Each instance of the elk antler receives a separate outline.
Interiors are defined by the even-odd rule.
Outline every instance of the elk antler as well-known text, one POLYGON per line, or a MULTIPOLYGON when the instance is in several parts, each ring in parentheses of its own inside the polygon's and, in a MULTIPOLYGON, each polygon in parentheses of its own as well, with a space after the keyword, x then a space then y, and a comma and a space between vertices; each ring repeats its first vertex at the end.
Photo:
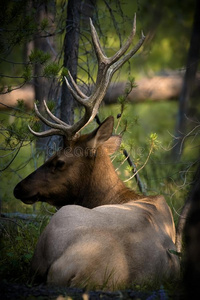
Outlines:
POLYGON ((44 132, 35 132, 29 127, 30 131, 35 135, 41 137, 46 137, 52 135, 63 135, 70 139, 75 139, 81 130, 89 123, 93 120, 97 113, 101 102, 105 95, 112 77, 115 71, 117 70, 136 53, 144 42, 145 37, 142 32, 141 38, 135 47, 126 54, 125 54, 131 44, 136 31, 136 14, 134 19, 132 32, 123 46, 111 57, 107 57, 104 52, 100 44, 99 38, 96 31, 91 19, 90 18, 90 23, 92 39, 94 47, 98 62, 98 70, 96 84, 94 90, 90 96, 85 95, 79 88, 73 79, 69 71, 68 72, 70 78, 72 83, 73 89, 68 81, 66 77, 65 78, 66 84, 73 96, 80 104, 84 106, 85 110, 84 116, 76 123, 72 125, 67 124, 56 117, 50 112, 47 106, 44 100, 44 106, 47 113, 52 120, 56 122, 56 123, 50 121, 43 117, 38 110, 35 103, 35 111, 37 116, 47 125, 53 129, 51 129, 44 132))

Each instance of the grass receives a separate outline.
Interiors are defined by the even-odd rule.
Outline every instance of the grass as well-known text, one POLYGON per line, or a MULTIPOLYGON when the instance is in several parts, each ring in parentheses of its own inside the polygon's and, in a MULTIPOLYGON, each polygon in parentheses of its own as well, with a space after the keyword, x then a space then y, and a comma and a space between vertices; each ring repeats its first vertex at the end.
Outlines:
POLYGON ((12 219, 1 219, 0 222, 1 243, 0 246, 0 279, 6 281, 30 283, 31 282, 30 273, 30 263, 35 247, 37 241, 40 235, 47 223, 49 219, 46 217, 41 218, 37 217, 28 222, 12 219))

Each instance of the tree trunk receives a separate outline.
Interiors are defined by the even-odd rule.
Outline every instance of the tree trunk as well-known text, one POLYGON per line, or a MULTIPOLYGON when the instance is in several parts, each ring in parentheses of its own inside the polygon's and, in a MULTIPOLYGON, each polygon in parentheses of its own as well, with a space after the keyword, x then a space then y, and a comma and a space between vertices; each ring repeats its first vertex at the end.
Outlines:
MULTIPOLYGON (((75 81, 76 81, 77 72, 78 58, 79 41, 80 27, 80 22, 81 8, 82 0, 69 0, 68 3, 67 9, 66 32, 64 42, 64 67, 68 69, 71 73, 71 74, 75 81)), ((65 122, 69 124, 73 124, 74 120, 74 100, 64 81, 62 85, 61 98, 61 119, 65 122)))
MULTIPOLYGON (((35 96, 35 100, 39 101, 39 105, 40 111, 44 110, 43 104, 43 100, 48 100, 48 96, 52 80, 39 76, 42 74, 43 67, 41 63, 39 62, 34 65, 34 84, 35 96)), ((40 27, 40 25, 43 19, 48 19, 49 22, 54 19, 52 12, 50 12, 51 9, 54 4, 53 1, 50 2, 51 6, 46 6, 45 4, 36 2, 33 1, 33 6, 37 11, 36 15, 37 19, 36 22, 39 29, 40 27)), ((49 38, 45 37, 42 37, 42 35, 38 29, 38 31, 34 38, 34 50, 40 50, 45 53, 46 52, 51 53, 51 44, 53 44, 53 37, 49 38)), ((37 145, 36 145, 38 149, 45 149, 47 144, 48 138, 45 138, 41 139, 37 139, 37 145)), ((42 124, 42 130, 46 130, 46 125, 42 124)))
POLYGON ((185 299, 199 299, 200 293, 199 285, 200 281, 200 161, 199 161, 193 184, 190 195, 189 200, 191 205, 185 224, 184 234, 185 234, 184 238, 185 246, 185 254, 183 259, 184 267, 183 286, 185 290, 185 299))
MULTIPOLYGON (((96 3, 96 0, 69 0, 68 3, 67 9, 66 32, 64 42, 64 67, 69 71, 76 82, 77 77, 78 57, 79 44, 80 28, 81 16, 84 15, 83 22, 86 20, 87 25, 89 23, 89 19, 93 14, 96 3)), ((74 111, 75 103, 73 97, 67 87, 65 81, 64 81, 62 85, 61 96, 61 119, 65 122, 69 124, 74 124, 74 111)), ((68 77, 69 83, 71 83, 70 79, 68 77)))
POLYGON ((187 115, 188 107, 189 103, 189 99, 193 90, 196 75, 198 66, 198 62, 200 49, 200 16, 199 18, 200 12, 200 1, 196 0, 196 6, 194 16, 193 28, 192 31, 189 50, 188 55, 185 75, 182 88, 179 99, 179 109, 177 119, 177 123, 175 131, 175 137, 174 146, 172 150, 172 154, 173 160, 178 160, 181 156, 183 148, 183 139, 186 133, 187 115))

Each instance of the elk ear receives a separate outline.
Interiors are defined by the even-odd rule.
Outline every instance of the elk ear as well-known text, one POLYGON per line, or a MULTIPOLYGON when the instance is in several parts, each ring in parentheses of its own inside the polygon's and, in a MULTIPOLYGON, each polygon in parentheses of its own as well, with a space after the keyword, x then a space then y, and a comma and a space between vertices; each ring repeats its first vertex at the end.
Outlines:
POLYGON ((110 155, 117 151, 119 148, 121 144, 122 137, 118 135, 113 135, 115 136, 111 136, 104 144, 103 147, 106 148, 106 149, 108 153, 108 155, 110 155))
POLYGON ((96 129, 90 134, 88 136, 87 140, 87 144, 89 148, 96 148, 96 149, 103 144, 111 137, 113 129, 114 123, 114 118, 111 116, 110 116, 96 129))

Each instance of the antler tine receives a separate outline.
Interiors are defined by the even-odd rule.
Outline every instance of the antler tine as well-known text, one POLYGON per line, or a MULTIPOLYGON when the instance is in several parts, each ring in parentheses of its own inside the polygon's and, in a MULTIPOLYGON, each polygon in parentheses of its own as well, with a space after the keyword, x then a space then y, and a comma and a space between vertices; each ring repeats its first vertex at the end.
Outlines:
POLYGON ((59 124, 61 124, 66 127, 68 128, 70 126, 64 122, 52 114, 47 105, 45 100, 43 100, 43 102, 45 109, 47 113, 50 117, 50 118, 59 124))
POLYGON ((64 122, 53 115, 48 108, 45 100, 44 99, 43 103, 46 111, 51 118, 53 120, 59 123, 59 124, 54 123, 46 119, 39 111, 36 104, 34 102, 34 106, 35 112, 38 117, 41 121, 47 125, 53 129, 41 132, 35 132, 28 124, 28 127, 32 134, 39 137, 45 137, 55 135, 65 135, 68 130, 70 130, 71 126, 70 126, 64 122))
POLYGON ((34 131, 28 124, 28 128, 30 132, 34 135, 38 137, 46 137, 55 135, 59 135, 63 136, 63 132, 57 129, 52 129, 41 132, 38 132, 34 131))
POLYGON ((122 56, 124 57, 118 61, 115 62, 112 67, 113 70, 112 71, 113 73, 118 69, 127 61, 137 52, 142 45, 146 37, 144 35, 142 31, 141 37, 139 41, 133 49, 129 51, 126 55, 122 56))
POLYGON ((87 106, 87 102, 85 101, 84 100, 86 96, 84 95, 85 96, 83 100, 82 97, 73 89, 72 88, 68 81, 66 77, 64 76, 66 83, 67 86, 70 91, 76 100, 81 104, 86 107, 87 106))
POLYGON ((74 80, 69 70, 68 69, 68 74, 70 78, 74 88, 75 88, 75 89, 77 93, 81 98, 86 99, 87 97, 80 89, 74 80))
POLYGON ((107 59, 107 58, 101 46, 100 41, 98 35, 94 26, 91 18, 89 18, 90 22, 90 26, 92 38, 93 43, 96 55, 97 55, 98 60, 102 61, 106 61, 107 59))
POLYGON ((133 26, 132 31, 130 35, 122 47, 110 58, 110 62, 113 64, 115 62, 127 51, 131 44, 135 35, 136 31, 136 13, 134 16, 133 26))
POLYGON ((65 122, 64 125, 62 124, 57 124, 52 122, 48 120, 43 116, 40 113, 38 109, 36 104, 34 103, 35 112, 39 119, 44 123, 50 127, 55 129, 59 129, 65 131, 67 126, 67 128, 69 127, 65 122))

